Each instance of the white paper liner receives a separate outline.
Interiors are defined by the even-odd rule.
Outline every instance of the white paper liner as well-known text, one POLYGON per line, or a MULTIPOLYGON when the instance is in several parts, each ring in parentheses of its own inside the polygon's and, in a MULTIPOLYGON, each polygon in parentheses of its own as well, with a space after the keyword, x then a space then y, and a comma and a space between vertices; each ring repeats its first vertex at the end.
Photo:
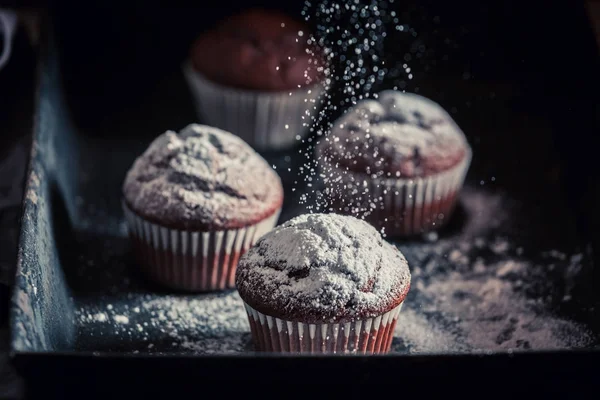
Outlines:
POLYGON ((328 198, 332 201, 332 207, 337 212, 359 216, 365 215, 365 219, 377 228, 383 229, 386 234, 392 236, 408 236, 423 233, 441 228, 449 219, 456 203, 471 161, 472 153, 470 148, 465 157, 459 164, 444 172, 423 178, 406 179, 396 178, 383 178, 373 179, 334 167, 322 159, 326 168, 322 170, 328 198))
POLYGON ((282 92, 263 92, 228 88, 211 82, 194 70, 190 63, 186 62, 183 67, 183 72, 191 91, 199 118, 205 123, 228 131, 238 136, 257 150, 279 150, 291 148, 297 143, 296 136, 306 137, 317 113, 321 98, 325 91, 324 86, 319 83, 308 88, 282 92))
POLYGON ((390 311, 378 317, 344 323, 333 323, 311 324, 288 321, 266 315, 257 311, 244 302, 248 317, 255 348, 259 351, 268 352, 301 353, 320 354, 327 353, 352 354, 381 354, 389 352, 391 345, 396 324, 403 303, 390 311))
POLYGON ((269 231, 276 225, 281 210, 257 224, 238 229, 207 232, 178 230, 167 228, 147 221, 140 217, 123 204, 123 208, 136 255, 140 265, 155 282, 174 289, 197 292, 222 290, 235 287, 235 273, 239 258, 246 251, 263 235, 269 231))

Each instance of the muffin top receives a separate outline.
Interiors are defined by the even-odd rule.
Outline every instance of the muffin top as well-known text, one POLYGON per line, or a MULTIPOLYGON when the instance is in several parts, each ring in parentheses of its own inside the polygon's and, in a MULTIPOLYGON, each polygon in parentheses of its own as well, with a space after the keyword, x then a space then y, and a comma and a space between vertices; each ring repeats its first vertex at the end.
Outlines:
POLYGON ((308 323, 326 322, 348 322, 358 319, 379 316, 399 305, 405 298, 410 286, 410 273, 406 259, 396 247, 383 240, 380 234, 368 223, 353 217, 334 214, 304 214, 288 221, 266 234, 240 259, 236 274, 236 285, 242 300, 261 313, 286 320, 308 323))
POLYGON ((277 11, 254 9, 230 17, 218 23, 216 27, 200 35, 192 46, 190 57, 194 69, 208 79, 219 84, 248 90, 271 91, 281 91, 294 90, 317 83, 321 80, 324 74, 325 56, 311 38, 309 26, 277 11))
POLYGON ((283 191, 280 178, 264 159, 242 140, 229 132, 203 125, 191 124, 179 132, 168 131, 156 138, 142 155, 138 157, 126 176, 123 187, 125 202, 130 209, 140 216, 154 223, 174 229, 187 230, 218 230, 233 229, 254 224, 271 215, 283 204, 283 191))
POLYGON ((463 133, 448 114, 439 105, 428 99, 418 95, 391 90, 380 92, 376 100, 370 99, 359 102, 335 122, 330 134, 318 143, 319 157, 325 157, 324 161, 339 168, 380 178, 411 178, 424 177, 445 171, 459 164, 470 152, 470 148, 463 133))

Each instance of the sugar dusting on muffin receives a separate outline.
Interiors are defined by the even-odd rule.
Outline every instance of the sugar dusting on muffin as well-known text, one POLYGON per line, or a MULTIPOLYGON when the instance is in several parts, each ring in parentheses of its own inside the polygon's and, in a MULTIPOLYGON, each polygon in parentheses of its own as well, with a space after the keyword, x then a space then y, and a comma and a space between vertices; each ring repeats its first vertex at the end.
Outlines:
POLYGON ((288 221, 262 237, 256 244, 240 261, 236 278, 236 284, 243 299, 254 308, 262 312, 288 320, 301 320, 305 322, 338 321, 377 316, 391 309, 402 302, 410 286, 410 273, 406 260, 397 248, 383 240, 380 234, 369 224, 353 217, 333 214, 305 214, 288 221))
POLYGON ((378 177, 409 178, 428 175, 444 171, 458 164, 467 154, 468 146, 464 135, 445 111, 440 107, 420 96, 389 90, 378 94, 378 100, 363 100, 351 109, 336 122, 330 135, 322 140, 319 146, 322 156, 328 158, 329 162, 356 172, 374 175, 378 177))
POLYGON ((260 155, 238 137, 220 129, 192 123, 178 133, 169 131, 156 138, 145 152, 138 158, 127 174, 123 187, 126 204, 135 212, 145 218, 163 225, 180 229, 228 228, 252 224, 268 216, 281 206, 283 193, 280 178, 260 155))

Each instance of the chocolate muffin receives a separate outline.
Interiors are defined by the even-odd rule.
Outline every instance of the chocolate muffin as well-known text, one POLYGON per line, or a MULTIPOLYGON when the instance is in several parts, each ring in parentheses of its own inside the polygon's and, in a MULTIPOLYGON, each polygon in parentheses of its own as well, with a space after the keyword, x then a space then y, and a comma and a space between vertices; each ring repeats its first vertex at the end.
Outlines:
POLYGON ((326 56, 312 37, 310 27, 302 22, 276 11, 253 9, 229 17, 199 36, 191 47, 189 60, 183 69, 195 100, 199 117, 207 123, 227 130, 239 136, 255 148, 262 150, 275 150, 294 146, 297 136, 305 136, 315 114, 325 89, 324 80, 326 73, 326 56))
POLYGON ((135 252, 139 262, 153 280, 172 288, 193 291, 219 290, 234 286, 235 269, 239 258, 259 237, 275 226, 283 203, 283 191, 280 178, 264 159, 239 138, 223 130, 207 126, 192 124, 177 133, 169 131, 157 137, 149 147, 135 162, 127 174, 123 186, 123 206, 135 252))
POLYGON ((379 94, 376 100, 363 100, 336 121, 330 133, 317 144, 317 156, 332 211, 361 216, 386 234, 392 236, 408 236, 438 229, 447 222, 454 208, 471 160, 471 151, 464 134, 444 109, 429 99, 418 95, 389 90, 379 94))
POLYGON ((353 217, 334 214, 305 214, 284 223, 262 237, 240 260, 236 275, 236 283, 239 293, 245 304, 255 345, 259 351, 314 353, 384 353, 389 351, 399 312, 410 287, 410 273, 406 259, 396 247, 383 240, 382 236, 369 224, 353 217))

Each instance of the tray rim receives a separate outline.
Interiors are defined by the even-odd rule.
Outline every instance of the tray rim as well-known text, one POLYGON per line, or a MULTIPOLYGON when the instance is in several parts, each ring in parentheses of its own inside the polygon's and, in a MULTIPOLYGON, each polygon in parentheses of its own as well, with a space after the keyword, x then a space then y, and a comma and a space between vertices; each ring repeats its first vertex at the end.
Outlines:
POLYGON ((189 353, 141 353, 78 351, 17 351, 13 355, 26 357, 55 355, 63 357, 76 358, 119 359, 125 358, 134 359, 169 359, 173 360, 184 359, 220 360, 227 359, 237 360, 244 359, 357 359, 361 362, 373 359, 390 359, 403 358, 416 360, 439 359, 450 358, 475 359, 495 357, 502 358, 506 357, 513 358, 558 356, 560 357, 572 355, 587 355, 596 356, 600 361, 600 346, 595 348, 551 349, 539 349, 525 350, 519 349, 500 351, 483 350, 475 352, 444 352, 436 353, 430 352, 403 354, 392 353, 367 355, 355 354, 311 354, 301 353, 297 354, 287 353, 268 353, 254 352, 238 353, 208 354, 204 355, 189 353))
MULTIPOLYGON (((263 353, 209 354, 205 355, 188 353, 162 353, 156 354, 95 351, 44 351, 18 350, 15 344, 17 332, 15 325, 15 318, 18 310, 17 299, 20 293, 27 292, 16 283, 22 274, 24 260, 22 244, 25 240, 24 226, 31 223, 26 216, 34 209, 25 195, 21 204, 21 225, 18 244, 18 253, 15 274, 15 283, 12 288, 9 313, 9 324, 10 338, 9 357, 20 371, 24 371, 23 365, 33 360, 49 357, 76 359, 96 359, 117 360, 121 359, 164 360, 196 360, 201 363, 209 363, 215 360, 230 360, 251 359, 258 360, 291 359, 331 360, 336 359, 355 360, 357 361, 344 361, 359 365, 372 364, 380 360, 396 360, 400 363, 422 360, 436 359, 440 361, 460 359, 502 358, 509 357, 515 364, 526 358, 534 358, 540 361, 549 358, 559 360, 563 358, 585 356, 600 361, 600 346, 592 348, 568 348, 552 350, 539 349, 529 350, 485 350, 474 352, 451 352, 404 354, 393 353, 382 355, 293 354, 263 353)), ((37 142, 40 132, 40 123, 39 112, 41 101, 41 87, 51 51, 58 51, 51 18, 45 14, 41 24, 41 31, 47 33, 41 37, 36 68, 35 100, 32 142, 29 154, 24 193, 28 193, 32 186, 31 176, 38 170, 44 170, 40 155, 37 149, 37 142)))
POLYGON ((37 171, 43 168, 40 161, 40 156, 37 150, 37 140, 39 136, 40 126, 39 111, 41 104, 41 85, 45 68, 47 64, 47 60, 51 39, 45 34, 51 31, 47 15, 43 14, 40 19, 39 25, 41 34, 38 48, 35 72, 35 81, 33 119, 31 145, 28 154, 28 159, 25 177, 25 182, 23 190, 23 198, 20 205, 20 219, 21 223, 19 233, 17 258, 15 268, 13 284, 11 290, 9 309, 9 335, 10 339, 8 355, 13 360, 17 354, 21 353, 15 346, 17 331, 15 324, 19 307, 17 303, 19 295, 26 292, 18 285, 20 277, 23 275, 23 265, 24 261, 23 252, 23 243, 25 240, 25 231, 24 227, 30 223, 26 216, 33 208, 32 203, 27 201, 27 196, 33 185, 31 177, 37 171))
MULTIPOLYGON (((305 398, 319 388, 319 393, 330 392, 339 397, 342 392, 350 394, 350 398, 356 398, 361 389, 371 395, 380 393, 388 396, 389 387, 395 387, 405 394, 446 394, 456 392, 462 395, 473 393, 479 398, 482 392, 492 390, 496 396, 503 394, 514 396, 515 390, 535 393, 538 397, 542 392, 556 396, 557 391, 564 391, 572 396, 576 393, 589 394, 590 388, 597 390, 600 386, 593 366, 600 360, 600 351, 558 351, 554 352, 478 355, 470 354, 459 357, 452 355, 412 355, 397 357, 387 355, 334 357, 328 356, 282 357, 266 354, 260 357, 216 356, 196 357, 192 356, 163 358, 161 363, 148 363, 148 356, 124 357, 53 354, 23 354, 18 359, 17 369, 31 374, 41 386, 40 393, 45 397, 49 391, 58 390, 61 394, 69 390, 77 393, 90 391, 100 398, 113 397, 115 385, 122 394, 152 394, 167 392, 171 398, 174 392, 186 398, 205 388, 227 388, 227 394, 247 394, 247 384, 256 385, 267 379, 272 387, 279 389, 280 385, 291 391, 292 397, 305 398), (325 376, 330 377, 306 383, 294 373, 298 369, 309 372, 308 376, 325 376), (63 378, 65 372, 77 380, 66 386, 63 378), (106 385, 106 378, 117 383, 106 385), (154 384, 147 385, 149 378, 154 384), (48 364, 55 367, 47 370, 48 364)), ((260 396, 279 398, 281 391, 267 391, 260 396)))

